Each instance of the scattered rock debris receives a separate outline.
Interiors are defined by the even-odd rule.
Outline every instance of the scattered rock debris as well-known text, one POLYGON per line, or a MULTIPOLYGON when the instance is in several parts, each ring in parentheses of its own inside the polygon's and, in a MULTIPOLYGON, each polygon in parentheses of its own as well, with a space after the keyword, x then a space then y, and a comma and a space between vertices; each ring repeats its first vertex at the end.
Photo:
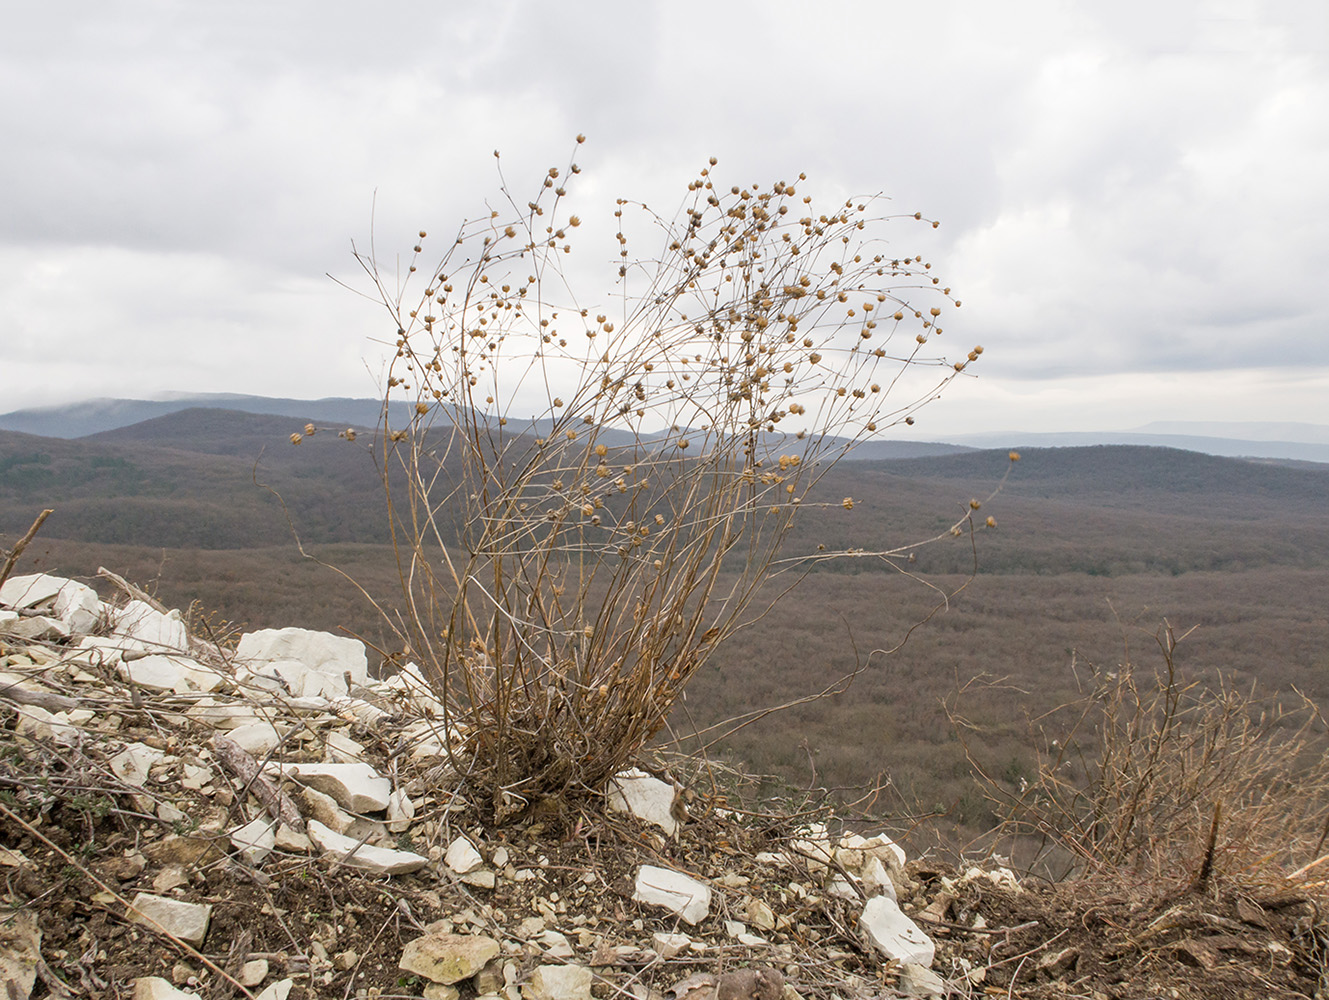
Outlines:
POLYGON ((680 810, 678 785, 633 768, 610 783, 603 808, 586 807, 567 829, 483 826, 452 769, 448 741, 461 741, 413 664, 380 681, 370 677, 362 644, 295 628, 246 635, 233 654, 190 635, 182 617, 108 573, 130 600, 108 605, 87 585, 47 575, 15 577, 0 587, 0 806, 0 984, 7 997, 180 998, 438 997, 495 1000, 846 1000, 905 996, 1143 998, 1319 996, 1329 978, 1324 923, 1304 886, 1257 895, 1187 896, 1160 909, 1087 882, 1046 885, 989 864, 961 869, 914 860, 885 833, 846 831, 822 818, 743 813, 698 796, 680 810))

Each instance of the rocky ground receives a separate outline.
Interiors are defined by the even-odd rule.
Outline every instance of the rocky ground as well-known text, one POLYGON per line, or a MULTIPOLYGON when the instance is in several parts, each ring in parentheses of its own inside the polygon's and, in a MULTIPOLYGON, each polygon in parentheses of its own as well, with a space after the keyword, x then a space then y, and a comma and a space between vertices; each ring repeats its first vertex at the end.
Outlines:
POLYGON ((383 681, 368 677, 363 650, 350 640, 292 629, 256 633, 229 652, 189 634, 182 619, 121 582, 125 598, 111 607, 81 585, 47 577, 9 580, 0 592, 0 971, 9 997, 491 997, 495 1000, 585 1000, 629 995, 640 1000, 824 1000, 895 996, 1149 998, 1320 996, 1328 983, 1322 887, 1307 883, 1167 893, 1118 877, 1049 884, 988 862, 969 866, 910 858, 878 829, 848 829, 827 809, 797 816, 740 809, 682 767, 625 774, 601 801, 535 804, 517 824, 483 826, 445 745, 466 735, 443 730, 435 701, 408 670, 383 681))

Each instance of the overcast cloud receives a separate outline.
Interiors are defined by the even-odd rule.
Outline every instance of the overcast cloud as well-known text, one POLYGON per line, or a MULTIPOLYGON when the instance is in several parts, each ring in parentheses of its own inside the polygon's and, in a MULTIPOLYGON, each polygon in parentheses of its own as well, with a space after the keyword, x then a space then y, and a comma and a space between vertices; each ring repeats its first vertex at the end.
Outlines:
POLYGON ((1329 225, 1329 7, 1321 0, 899 4, 894 2, 433 2, 377 6, 340 1, 186 4, 162 2, 11 5, 0 41, 0 365, 0 411, 99 396, 149 396, 174 389, 292 396, 375 395, 383 316, 324 276, 354 277, 349 243, 367 244, 372 218, 379 251, 408 251, 417 228, 448 232, 496 192, 495 147, 515 194, 536 183, 546 167, 567 162, 577 132, 587 133, 575 203, 583 217, 607 218, 618 195, 672 207, 699 166, 715 154, 727 184, 807 175, 818 200, 882 191, 900 209, 942 220, 940 230, 901 229, 901 244, 919 245, 965 304, 946 324, 957 355, 982 342, 985 357, 914 429, 923 438, 974 430, 1125 430, 1157 419, 1329 421, 1329 225))

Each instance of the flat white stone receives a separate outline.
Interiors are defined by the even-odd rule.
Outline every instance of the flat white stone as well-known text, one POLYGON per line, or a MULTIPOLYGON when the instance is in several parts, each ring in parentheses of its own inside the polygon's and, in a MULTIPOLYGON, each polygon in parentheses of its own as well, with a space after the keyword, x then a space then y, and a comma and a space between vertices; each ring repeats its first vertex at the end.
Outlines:
POLYGON ((265 980, 269 972, 269 962, 265 959, 257 959, 244 962, 237 977, 243 986, 250 987, 257 986, 265 980))
POLYGON ((902 963, 897 987, 905 995, 915 997, 940 998, 948 995, 949 991, 945 982, 928 968, 917 963, 902 963))
POLYGON ((678 955, 692 944, 692 940, 687 934, 655 932, 652 939, 652 946, 656 953, 664 960, 668 960, 678 955))
POLYGON ((275 846, 281 850, 296 853, 302 853, 310 851, 313 846, 307 835, 294 830, 284 824, 280 824, 275 831, 275 846))
POLYGON ((68 713, 63 711, 53 713, 48 710, 35 705, 17 706, 17 714, 16 733, 37 739, 48 740, 59 746, 70 746, 76 741, 78 734, 76 727, 71 725, 68 713))
POLYGON ((16 608, 31 609, 53 600, 65 585, 71 582, 67 579, 40 573, 11 577, 0 587, 0 603, 16 608))
POLYGON ((206 936, 212 908, 210 904, 199 904, 161 897, 146 893, 139 893, 134 898, 129 916, 131 921, 164 930, 178 938, 197 947, 202 944, 206 936))
POLYGON ((333 731, 327 733, 323 738, 325 747, 324 758, 327 763, 353 763, 362 761, 365 746, 341 732, 333 731))
POLYGON ((21 617, 11 613, 0 624, 0 633, 25 641, 56 640, 68 638, 70 629, 58 618, 41 615, 29 617, 21 617))
POLYGON ((15 608, 31 609, 46 608, 72 632, 86 633, 98 624, 102 605, 93 589, 84 584, 64 578, 43 574, 32 574, 9 578, 0 588, 0 603, 15 608))
POLYGON ((672 812, 676 792, 672 786, 635 767, 615 775, 609 782, 608 805, 610 809, 626 812, 641 819, 661 827, 669 835, 674 835, 679 826, 672 812))
POLYGON ((390 780, 380 775, 371 765, 362 763, 327 764, 323 763, 273 763, 268 767, 330 796, 339 804, 353 813, 377 812, 387 808, 392 789, 390 780))
POLYGON ((122 641, 114 637, 100 636, 81 636, 66 655, 66 661, 92 666, 112 665, 119 662, 123 649, 122 641))
POLYGON ((287 1000, 293 985, 293 978, 288 977, 271 984, 258 995, 254 1000, 287 1000))
POLYGON ((275 825, 273 821, 260 818, 231 831, 230 840, 232 846, 247 864, 256 865, 262 862, 274 849, 276 842, 275 825))
POLYGON ((885 853, 889 851, 901 867, 905 864, 907 859, 906 853, 902 847, 885 834, 878 834, 871 838, 862 840, 858 848, 866 853, 878 856, 885 864, 890 865, 890 857, 885 853))
POLYGON ((867 902, 860 918, 860 925, 869 944, 877 948, 887 959, 930 967, 935 956, 935 946, 928 936, 906 915, 901 911, 895 900, 883 895, 874 897, 867 902))
POLYGON ((188 814, 181 810, 171 803, 166 801, 162 801, 157 804, 157 815, 163 822, 172 823, 182 822, 188 820, 188 814))
POLYGON ((146 783, 150 769, 165 757, 165 752, 148 746, 139 741, 128 745, 110 759, 109 763, 113 773, 128 786, 142 788, 146 783))
POLYGON ((448 847, 444 857, 444 861, 452 871, 458 874, 464 874, 480 867, 483 863, 483 858, 470 841, 465 836, 458 836, 448 847))
POLYGON ((244 724, 229 731, 228 737, 252 756, 261 759, 266 756, 282 742, 283 735, 272 723, 264 721, 244 724))
POLYGON ((236 650, 236 659, 253 665, 257 662, 298 661, 310 669, 338 678, 349 671, 353 685, 367 682, 367 657, 363 643, 352 638, 298 628, 266 629, 242 635, 236 650))
POLYGON ((435 983, 450 985, 472 977, 500 954, 501 948, 499 942, 485 935, 430 933, 412 940, 405 945, 398 964, 401 970, 425 977, 435 983))
POLYGON ((546 930, 540 934, 537 940, 540 945, 545 948, 545 954, 551 958, 566 960, 574 958, 575 952, 566 936, 556 930, 546 930))
POLYGON ((445 707, 433 692, 420 667, 413 662, 407 662, 397 673, 386 679, 384 685, 391 692, 401 692, 408 695, 418 710, 429 716, 439 717, 445 715, 445 707))
POLYGON ((633 899, 651 905, 662 906, 672 911, 689 924, 696 924, 708 915, 711 896, 711 888, 685 875, 663 868, 648 865, 641 867, 636 877, 633 899))
POLYGON ((307 827, 309 838, 324 854, 342 862, 351 867, 383 874, 403 874, 418 870, 427 864, 427 858, 413 853, 371 846, 337 833, 316 820, 309 820, 307 827))
POLYGON ((521 986, 521 996, 527 1000, 591 1000, 592 973, 589 969, 575 965, 540 965, 532 973, 528 980, 521 986))
POLYGON ((133 1000, 199 1000, 198 994, 180 990, 167 980, 159 977, 140 977, 134 981, 134 987, 133 1000))
POLYGON ((154 690, 165 691, 169 690, 179 694, 215 691, 225 681, 221 674, 186 656, 153 653, 139 658, 120 661, 119 668, 121 674, 134 683, 154 690))

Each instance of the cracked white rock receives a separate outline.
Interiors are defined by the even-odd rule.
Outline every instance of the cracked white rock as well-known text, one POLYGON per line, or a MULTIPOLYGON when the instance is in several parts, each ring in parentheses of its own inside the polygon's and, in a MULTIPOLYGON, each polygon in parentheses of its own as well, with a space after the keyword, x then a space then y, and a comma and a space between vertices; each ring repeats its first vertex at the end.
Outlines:
POLYGON ((125 647, 134 649, 158 651, 184 651, 188 649, 188 637, 180 612, 175 609, 164 615, 143 601, 133 600, 113 616, 115 634, 122 639, 125 647))
POLYGON ((403 874, 419 870, 427 863, 428 859, 412 852, 376 847, 337 833, 316 820, 309 820, 307 827, 308 836, 312 843, 329 856, 351 867, 383 874, 403 874))
POLYGON ((874 897, 867 902, 860 917, 860 926, 868 942, 890 960, 930 967, 935 955, 935 946, 931 940, 899 907, 895 900, 883 895, 874 897))
POLYGON ((331 697, 348 693, 347 674, 352 685, 364 685, 367 680, 367 657, 363 643, 352 638, 298 628, 263 629, 242 635, 236 650, 236 660, 265 676, 275 673, 286 681, 292 693, 298 696, 321 694, 331 697))
POLYGON ((366 763, 327 764, 323 763, 270 763, 268 767, 330 796, 341 806, 353 813, 379 812, 386 809, 392 789, 391 782, 366 763))
POLYGON ((122 750, 111 758, 109 762, 112 772, 127 785, 141 789, 147 781, 150 769, 165 757, 165 752, 137 742, 128 745, 122 750))
POLYGON ((16 734, 26 735, 36 739, 49 740, 58 745, 65 746, 71 745, 76 741, 78 734, 77 728, 71 722, 69 714, 63 710, 53 713, 39 706, 33 705, 18 706, 17 713, 16 734))
POLYGON ((658 826, 671 836, 677 832, 678 824, 673 814, 675 791, 673 787, 637 768, 633 768, 615 775, 609 782, 608 808, 625 812, 658 826))
POLYGON ((689 924, 696 924, 708 915, 712 889, 702 883, 678 872, 654 866, 642 866, 636 877, 633 899, 644 903, 666 907, 689 924))

